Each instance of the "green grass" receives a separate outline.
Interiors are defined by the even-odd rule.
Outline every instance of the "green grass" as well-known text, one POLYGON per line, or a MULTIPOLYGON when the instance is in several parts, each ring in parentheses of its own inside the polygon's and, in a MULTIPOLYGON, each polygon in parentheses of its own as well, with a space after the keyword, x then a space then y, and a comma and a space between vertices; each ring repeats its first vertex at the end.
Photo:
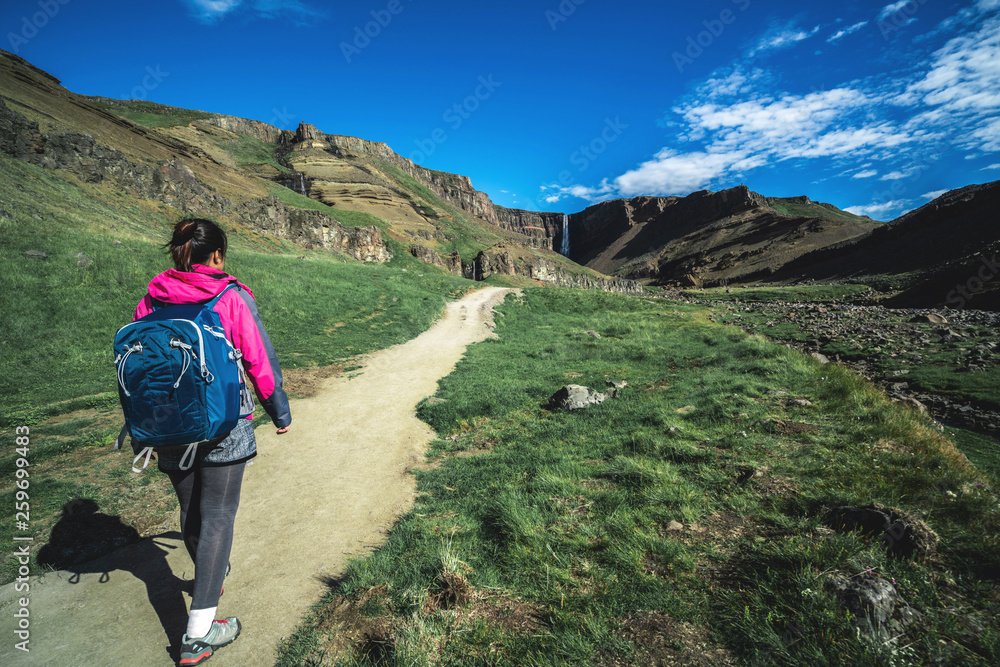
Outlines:
POLYGON ((874 223, 875 221, 839 209, 829 204, 815 202, 808 204, 801 203, 789 198, 775 198, 769 200, 768 205, 777 212, 792 216, 829 218, 874 223))
POLYGON ((234 138, 226 140, 219 141, 219 145, 230 154, 240 167, 265 165, 270 166, 281 172, 285 172, 289 170, 279 162, 275 154, 276 145, 245 134, 236 134, 234 138))
MULTIPOLYGON (((521 304, 510 297, 497 321, 499 338, 472 346, 453 374, 441 381, 437 402, 423 404, 419 414, 438 431, 427 470, 418 473, 418 501, 375 554, 352 562, 345 577, 282 648, 281 665, 320 664, 365 665, 374 645, 361 643, 357 652, 329 633, 350 603, 359 605, 358 625, 384 629, 378 643, 381 664, 405 665, 656 663, 627 637, 625 620, 666 615, 700 630, 700 637, 746 664, 891 665, 911 654, 913 663, 1000 660, 1000 629, 996 621, 997 583, 983 582, 1000 572, 1000 508, 995 491, 918 412, 891 404, 879 391, 843 367, 821 365, 806 356, 737 329, 712 324, 696 306, 572 290, 528 290, 521 304), (822 523, 823 508, 877 501, 920 515, 942 538, 934 558, 895 559, 858 534, 829 532, 822 523), (823 583, 827 572, 861 575, 868 571, 896 582, 901 594, 924 615, 892 644, 863 638, 823 583), (628 380, 623 396, 578 413, 552 412, 545 403, 560 386, 571 382, 603 390, 605 380, 628 380), (537 622, 528 630, 506 630, 487 614, 490 599, 529 606, 537 622), (980 632, 965 632, 950 611, 957 606, 976 611, 980 632), (439 601, 458 590, 456 574, 471 590, 469 601, 450 609, 439 601), (818 427, 795 434, 779 427, 792 422, 818 427), (790 398, 806 398, 811 406, 794 405, 790 398)), ((700 654, 707 649, 665 629, 657 659, 700 654)))
POLYGON ((994 487, 1000 488, 1000 441, 990 437, 967 430, 948 427, 947 432, 961 452, 967 456, 972 463, 991 478, 994 487))
POLYGON ((844 285, 810 285, 737 287, 727 288, 723 287, 693 290, 686 290, 682 293, 689 298, 725 301, 777 301, 800 302, 820 302, 851 298, 869 294, 872 290, 866 285, 842 284, 844 285))
POLYGON ((900 274, 876 274, 868 276, 863 276, 853 279, 857 282, 866 285, 879 292, 898 292, 912 287, 925 278, 925 272, 921 271, 914 271, 900 274))
POLYGON ((193 121, 207 119, 217 115, 210 113, 194 110, 183 109, 141 100, 111 100, 107 98, 90 98, 91 103, 109 112, 146 127, 171 127, 181 125, 186 125, 193 121))
POLYGON ((443 255, 458 251, 463 261, 470 261, 482 250, 500 241, 501 237, 480 225, 470 222, 461 210, 440 198, 425 184, 419 181, 392 164, 379 160, 377 167, 393 178, 406 190, 416 195, 439 214, 444 214, 436 220, 437 224, 446 228, 446 241, 438 248, 438 252, 443 255))

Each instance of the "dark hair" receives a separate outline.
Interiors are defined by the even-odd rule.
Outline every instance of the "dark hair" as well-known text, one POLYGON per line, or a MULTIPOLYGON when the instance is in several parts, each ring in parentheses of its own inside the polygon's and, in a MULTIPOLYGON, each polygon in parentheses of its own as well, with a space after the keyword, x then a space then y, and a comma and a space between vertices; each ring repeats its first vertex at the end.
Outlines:
POLYGON ((164 247, 168 249, 177 269, 186 272, 192 272, 192 265, 197 263, 204 264, 217 249, 225 257, 227 250, 228 242, 226 233, 219 225, 210 220, 198 218, 189 218, 180 221, 175 225, 171 239, 164 247))

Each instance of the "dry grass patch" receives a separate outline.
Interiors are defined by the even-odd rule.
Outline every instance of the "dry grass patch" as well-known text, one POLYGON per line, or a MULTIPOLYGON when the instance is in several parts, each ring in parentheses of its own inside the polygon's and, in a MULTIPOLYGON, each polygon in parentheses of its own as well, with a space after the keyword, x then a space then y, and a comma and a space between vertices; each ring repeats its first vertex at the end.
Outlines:
POLYGON ((730 651, 713 643, 709 630, 692 624, 678 621, 667 614, 653 611, 643 611, 626 616, 617 634, 619 638, 634 645, 636 651, 627 658, 603 654, 595 663, 601 667, 628 667, 641 665, 689 667, 726 667, 740 664, 730 651))
POLYGON ((325 380, 343 375, 345 368, 354 364, 345 363, 321 367, 293 368, 282 369, 284 390, 290 395, 301 398, 308 398, 317 394, 325 380))

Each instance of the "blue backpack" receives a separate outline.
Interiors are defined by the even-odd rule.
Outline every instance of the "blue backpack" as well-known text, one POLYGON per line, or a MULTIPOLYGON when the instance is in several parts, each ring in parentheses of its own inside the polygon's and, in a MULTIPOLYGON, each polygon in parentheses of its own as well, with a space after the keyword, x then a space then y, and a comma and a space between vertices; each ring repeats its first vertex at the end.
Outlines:
POLYGON ((223 295, 235 285, 229 285, 209 302, 201 304, 154 305, 154 311, 118 330, 114 342, 119 394, 126 422, 125 429, 142 448, 133 461, 133 469, 145 453, 145 468, 154 449, 187 444, 180 466, 184 471, 193 465, 197 445, 223 437, 235 428, 239 419, 253 413, 253 397, 247 386, 241 360, 242 355, 230 342, 214 307, 223 295))

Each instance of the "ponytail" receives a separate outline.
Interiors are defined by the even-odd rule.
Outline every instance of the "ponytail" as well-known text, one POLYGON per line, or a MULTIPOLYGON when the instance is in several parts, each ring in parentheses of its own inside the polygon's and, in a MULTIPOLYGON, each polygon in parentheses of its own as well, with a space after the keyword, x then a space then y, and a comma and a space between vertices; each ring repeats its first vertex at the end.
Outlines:
POLYGON ((218 250, 224 258, 228 244, 227 236, 224 230, 215 223, 209 220, 198 218, 190 218, 179 221, 175 226, 170 241, 164 246, 169 252, 177 270, 191 273, 193 264, 203 264, 218 250))

